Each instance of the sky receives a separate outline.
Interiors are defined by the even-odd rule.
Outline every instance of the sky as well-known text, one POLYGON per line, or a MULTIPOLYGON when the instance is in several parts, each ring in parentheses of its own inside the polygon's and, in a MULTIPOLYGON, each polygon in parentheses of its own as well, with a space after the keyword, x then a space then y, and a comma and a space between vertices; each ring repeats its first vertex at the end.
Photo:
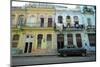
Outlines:
MULTIPOLYGON (((23 2, 13 1, 12 4, 12 6, 17 6, 17 7, 21 6, 25 6, 24 5, 29 3, 27 2, 23 2)), ((65 6, 69 8, 76 8, 76 5, 67 5, 61 4, 57 4, 55 5, 65 6)))

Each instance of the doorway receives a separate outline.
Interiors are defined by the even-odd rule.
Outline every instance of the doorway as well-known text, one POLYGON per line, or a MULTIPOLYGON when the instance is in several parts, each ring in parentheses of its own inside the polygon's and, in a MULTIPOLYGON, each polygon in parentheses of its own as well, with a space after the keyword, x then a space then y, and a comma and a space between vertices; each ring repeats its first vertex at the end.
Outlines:
POLYGON ((60 48, 64 48, 64 35, 62 34, 58 34, 57 37, 57 50, 62 49, 60 48))
POLYGON ((76 34, 76 41, 78 48, 81 48, 82 46, 81 34, 76 34))

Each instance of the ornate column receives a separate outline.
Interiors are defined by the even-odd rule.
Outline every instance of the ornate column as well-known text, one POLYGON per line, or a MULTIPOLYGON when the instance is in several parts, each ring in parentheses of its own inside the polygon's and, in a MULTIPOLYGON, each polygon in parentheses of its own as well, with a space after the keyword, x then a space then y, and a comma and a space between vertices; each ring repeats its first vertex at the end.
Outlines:
POLYGON ((68 42, 67 39, 67 34, 65 32, 64 37, 64 47, 67 47, 68 43, 66 42, 68 42))

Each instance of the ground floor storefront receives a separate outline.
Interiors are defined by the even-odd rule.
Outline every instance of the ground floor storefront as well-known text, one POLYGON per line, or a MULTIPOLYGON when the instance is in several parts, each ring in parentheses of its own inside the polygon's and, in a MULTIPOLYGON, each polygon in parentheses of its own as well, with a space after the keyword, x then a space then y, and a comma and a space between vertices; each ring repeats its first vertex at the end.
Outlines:
POLYGON ((80 31, 68 32, 61 32, 63 33, 56 32, 52 30, 25 30, 27 31, 22 31, 20 32, 16 31, 12 32, 12 39, 11 43, 12 47, 11 50, 12 48, 12 55, 17 55, 21 54, 26 55, 55 55, 57 54, 57 50, 58 50, 65 47, 70 48, 72 48, 74 46, 76 48, 85 48, 89 51, 95 51, 96 42, 95 41, 96 37, 95 39, 96 36, 95 33, 85 33, 81 31, 80 33, 80 31))

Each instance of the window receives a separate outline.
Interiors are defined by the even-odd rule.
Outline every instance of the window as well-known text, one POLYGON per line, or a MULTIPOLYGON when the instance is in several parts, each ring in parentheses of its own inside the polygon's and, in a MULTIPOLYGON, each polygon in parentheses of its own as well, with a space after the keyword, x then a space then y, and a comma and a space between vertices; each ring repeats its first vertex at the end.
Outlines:
POLYGON ((12 15, 11 18, 11 25, 15 25, 16 21, 15 23, 15 15, 12 15))
POLYGON ((70 19, 70 16, 67 16, 67 19, 70 19))
POLYGON ((77 24, 78 26, 79 24, 78 16, 74 16, 73 19, 74 17, 75 28, 77 24))
POLYGON ((51 34, 47 34, 47 41, 52 41, 52 38, 51 34))
POLYGON ((91 19, 89 18, 87 18, 87 21, 88 25, 91 25, 91 19))
POLYGON ((16 48, 18 44, 18 42, 12 42, 12 48, 16 48))
POLYGON ((33 36, 30 37, 33 38, 33 36))
POLYGON ((68 45, 73 45, 73 38, 72 34, 67 34, 68 45))
POLYGON ((20 35, 16 34, 13 36, 13 40, 19 40, 19 36, 20 35))
POLYGON ((70 26, 71 19, 70 16, 66 16, 67 27, 68 26, 70 26))
POLYGON ((48 27, 52 27, 52 18, 48 18, 48 27))
POLYGON ((78 21, 78 16, 74 16, 74 21, 78 21))
POLYGON ((63 23, 63 17, 62 16, 58 16, 58 23, 63 23))
POLYGON ((81 35, 82 34, 76 34, 76 39, 77 45, 79 48, 82 47, 81 35))
POLYGON ((43 37, 42 33, 41 35, 40 33, 38 36, 38 39, 42 39, 43 37))
POLYGON ((51 34, 47 34, 47 49, 51 49, 52 47, 52 35, 51 34))
POLYGON ((96 35, 94 34, 88 34, 88 35, 90 46, 96 46, 96 35))
POLYGON ((25 36, 28 38, 29 38, 29 35, 25 36))
POLYGON ((20 15, 18 19, 18 25, 23 25, 24 23, 24 15, 20 15))
POLYGON ((40 48, 41 47, 43 35, 42 34, 38 34, 37 41, 38 43, 37 48, 40 48))
POLYGON ((44 27, 44 18, 40 18, 41 22, 41 27, 44 27))
POLYGON ((35 17, 36 16, 32 15, 28 18, 27 24, 25 25, 32 26, 30 27, 34 26, 35 21, 35 17))
POLYGON ((18 34, 14 34, 16 35, 13 35, 12 44, 12 48, 16 48, 18 44, 19 39, 19 35, 18 34))

